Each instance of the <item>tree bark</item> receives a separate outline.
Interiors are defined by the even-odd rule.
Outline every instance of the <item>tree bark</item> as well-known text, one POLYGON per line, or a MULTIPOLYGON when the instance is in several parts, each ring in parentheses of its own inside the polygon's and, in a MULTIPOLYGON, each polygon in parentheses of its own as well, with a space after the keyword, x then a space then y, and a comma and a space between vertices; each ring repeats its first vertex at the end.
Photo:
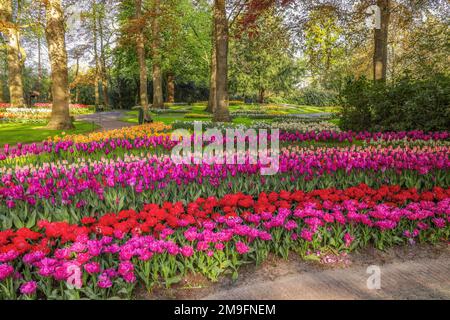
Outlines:
POLYGON ((390 0, 377 0, 377 4, 380 9, 381 13, 381 28, 374 31, 374 49, 373 64, 374 80, 386 81, 387 75, 387 67, 388 45, 388 32, 390 16, 390 0))
POLYGON ((170 103, 174 103, 175 101, 175 77, 173 73, 171 72, 170 71, 167 75, 167 102, 170 103))
MULTIPOLYGON (((76 61, 76 68, 75 77, 75 81, 77 81, 79 74, 79 62, 80 58, 77 54, 76 61)), ((76 83, 75 90, 75 103, 79 104, 79 87, 78 83, 76 83)))
POLYGON ((41 89, 42 85, 41 86, 42 80, 42 68, 41 49, 41 37, 39 36, 37 37, 38 43, 38 79, 37 90, 40 94, 41 93, 41 89))
POLYGON ((210 75, 210 88, 208 104, 206 111, 212 113, 214 113, 216 102, 216 76, 217 72, 216 61, 217 57, 216 56, 215 33, 215 23, 213 20, 213 27, 211 40, 212 40, 211 56, 210 75))
POLYGON ((52 129, 64 130, 74 128, 69 112, 69 89, 67 58, 67 53, 65 43, 65 38, 64 17, 61 6, 61 0, 48 0, 45 2, 46 8, 46 25, 45 30, 49 54, 49 58, 51 66, 52 88, 52 94, 53 102, 51 118, 47 128, 52 129))
POLYGON ((97 24, 97 5, 95 1, 93 4, 92 11, 93 30, 92 28, 93 35, 93 40, 95 66, 94 87, 94 93, 95 105, 97 108, 100 104, 100 94, 99 90, 100 76, 100 67, 98 51, 97 43, 98 45, 97 24))
POLYGON ((161 60, 160 43, 160 28, 159 24, 160 10, 160 0, 153 0, 154 8, 154 15, 152 21, 152 43, 153 83, 153 100, 152 107, 159 109, 164 108, 163 96, 162 83, 161 60))
POLYGON ((104 46, 104 37, 103 32, 102 15, 104 14, 105 6, 104 1, 101 3, 103 4, 101 13, 99 14, 98 15, 98 22, 100 42, 100 65, 101 69, 100 72, 102 89, 103 97, 103 102, 105 107, 109 107, 110 103, 109 100, 107 71, 106 68, 106 62, 104 46))
POLYGON ((6 59, 2 59, 1 61, 0 59, 0 102, 4 103, 7 102, 6 99, 5 94, 5 90, 4 90, 7 85, 5 86, 6 81, 7 83, 7 79, 5 79, 4 75, 7 75, 7 64, 6 59))
POLYGON ((11 100, 11 105, 17 107, 23 107, 25 103, 23 92, 22 71, 22 64, 20 60, 20 42, 19 33, 16 31, 10 31, 9 39, 7 47, 7 54, 9 74, 9 88, 11 100))
POLYGON ((217 72, 216 77, 216 107, 213 116, 213 121, 218 122, 226 122, 230 121, 230 116, 228 108, 228 23, 226 15, 226 5, 225 0, 215 0, 214 10, 215 26, 216 59, 216 68, 217 72))
MULTIPOLYGON (((43 75, 42 64, 42 38, 40 28, 37 33, 38 51, 38 82, 35 90, 39 92, 39 98, 41 96, 42 86, 43 75)), ((42 9, 43 9, 39 3, 38 10, 38 25, 41 26, 42 22, 42 9)), ((38 103, 40 100, 38 97, 38 103)))
POLYGON ((110 103, 109 98, 109 91, 108 80, 105 65, 102 61, 101 70, 101 81, 103 97, 104 106, 107 107, 109 107, 110 103))
MULTIPOLYGON (((145 56, 145 47, 143 29, 140 25, 136 38, 136 47, 140 73, 139 97, 140 105, 144 110, 144 114, 147 115, 148 113, 148 93, 147 84, 148 80, 147 73, 147 68, 145 56)), ((136 18, 140 24, 139 18, 141 18, 142 8, 142 0, 136 0, 135 5, 136 3, 136 18)))
POLYGON ((99 78, 97 70, 95 73, 94 82, 94 96, 95 102, 94 102, 96 107, 98 107, 100 104, 100 100, 99 83, 99 78))
POLYGON ((0 19, 4 28, 2 32, 5 36, 7 51, 8 75, 8 86, 10 94, 10 102, 13 107, 23 107, 25 104, 22 77, 22 68, 21 55, 22 51, 20 45, 20 35, 18 30, 13 26, 12 5, 12 0, 0 0, 0 19))
POLYGON ((79 104, 79 94, 80 92, 78 86, 76 87, 75 96, 75 103, 79 104))
POLYGON ((258 103, 259 103, 263 104, 265 100, 265 90, 264 88, 260 88, 259 92, 258 103))

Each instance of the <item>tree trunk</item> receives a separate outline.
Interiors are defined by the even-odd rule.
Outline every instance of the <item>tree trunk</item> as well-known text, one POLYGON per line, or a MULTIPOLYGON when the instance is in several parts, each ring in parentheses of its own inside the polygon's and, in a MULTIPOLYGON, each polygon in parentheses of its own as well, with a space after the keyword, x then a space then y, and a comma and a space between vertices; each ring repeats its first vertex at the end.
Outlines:
POLYGON ((220 122, 226 122, 230 121, 230 117, 228 107, 228 23, 226 15, 226 7, 225 0, 215 0, 214 10, 215 24, 216 59, 216 68, 217 72, 216 77, 216 107, 213 116, 213 121, 220 122))
POLYGON ((167 76, 167 102, 170 103, 174 103, 175 101, 175 78, 174 74, 170 72, 167 76))
POLYGON ((160 0, 154 0, 154 16, 152 20, 152 40, 153 74, 153 100, 152 107, 159 109, 164 108, 163 98, 162 81, 161 63, 160 42, 160 28, 159 24, 160 10, 160 0))
POLYGON ((22 67, 19 56, 20 56, 19 41, 19 33, 14 31, 10 31, 8 44, 7 47, 7 51, 9 75, 9 88, 11 101, 11 105, 17 107, 23 107, 25 103, 23 92, 22 71, 22 67))
POLYGON ((264 88, 260 88, 259 92, 258 103, 259 103, 263 104, 265 100, 265 90, 264 88))
POLYGON ((20 37, 18 30, 13 27, 12 5, 12 1, 8 0, 0 0, 0 19, 3 25, 6 26, 5 31, 2 32, 5 36, 7 51, 8 73, 8 84, 10 95, 10 102, 13 107, 23 107, 25 103, 23 91, 22 72, 20 37))
POLYGON ((2 76, 1 78, 2 80, 0 84, 0 93, 2 102, 6 102, 8 99, 7 93, 6 93, 8 90, 8 86, 6 85, 5 87, 5 85, 8 81, 8 63, 7 59, 2 59, 1 63, 2 71, 2 76))
POLYGON ((106 62, 104 46, 104 40, 103 31, 102 16, 105 8, 103 3, 102 11, 98 16, 99 38, 100 36, 100 65, 101 69, 100 71, 101 81, 103 96, 103 102, 105 107, 109 107, 110 103, 109 101, 107 72, 106 69, 106 62))
POLYGON ((98 107, 100 104, 100 100, 99 83, 99 78, 97 70, 95 73, 94 84, 94 96, 95 102, 94 102, 96 107, 98 107))
POLYGON ((76 87, 75 96, 75 103, 77 104, 81 103, 79 101, 79 95, 80 91, 78 86, 76 87))
MULTIPOLYGON (((114 84, 117 85, 118 90, 117 91, 118 98, 116 101, 116 105, 119 109, 123 109, 123 102, 122 85, 122 80, 120 76, 120 70, 122 70, 122 58, 119 58, 117 62, 117 67, 113 72, 114 80, 115 78, 114 84)), ((137 104, 136 102, 135 107, 137 104)))
MULTIPOLYGON (((145 56, 145 51, 144 36, 142 26, 140 26, 136 38, 136 47, 140 73, 139 99, 141 107, 144 109, 144 114, 147 115, 148 113, 148 93, 147 84, 148 80, 147 73, 147 68, 145 56)), ((136 3, 136 18, 138 21, 141 17, 142 7, 142 0, 136 0, 135 5, 136 3)))
POLYGON ((215 24, 213 20, 212 40, 211 58, 210 73, 210 88, 208 104, 206 111, 212 113, 214 113, 216 102, 216 73, 217 75, 216 61, 217 57, 216 56, 215 33, 215 24))
POLYGON ((381 28, 374 31, 374 49, 373 64, 374 80, 386 81, 387 74, 388 38, 388 32, 390 16, 390 0, 377 0, 377 5, 379 6, 381 13, 381 28))
POLYGON ((93 26, 92 30, 93 34, 94 59, 95 63, 94 89, 94 93, 95 103, 96 109, 100 104, 100 94, 99 90, 100 76, 100 65, 99 61, 98 48, 97 43, 98 45, 97 24, 97 7, 96 2, 94 2, 92 8, 93 22, 93 26))
POLYGON ((69 112, 69 96, 68 91, 69 83, 68 78, 67 53, 65 43, 65 26, 64 17, 61 6, 61 0, 46 0, 46 26, 45 30, 49 54, 49 58, 51 66, 52 88, 52 94, 53 102, 51 118, 46 128, 64 130, 74 128, 69 112))
POLYGON ((39 34, 37 41, 38 39, 38 81, 37 86, 36 88, 39 93, 41 93, 42 81, 42 67, 41 48, 41 38, 39 34))
POLYGON ((42 3, 39 3, 38 8, 38 22, 39 28, 37 32, 38 50, 38 82, 36 87, 36 91, 39 92, 38 102, 42 101, 41 100, 42 88, 43 75, 42 60, 42 35, 40 27, 42 25, 43 17, 43 10, 42 3))
POLYGON ((79 74, 79 62, 80 58, 78 54, 76 58, 76 63, 75 80, 75 103, 79 104, 79 86, 77 82, 77 81, 79 74))
POLYGON ((104 106, 108 108, 110 104, 109 99, 109 94, 107 74, 106 74, 104 66, 102 64, 101 81, 102 89, 104 106))

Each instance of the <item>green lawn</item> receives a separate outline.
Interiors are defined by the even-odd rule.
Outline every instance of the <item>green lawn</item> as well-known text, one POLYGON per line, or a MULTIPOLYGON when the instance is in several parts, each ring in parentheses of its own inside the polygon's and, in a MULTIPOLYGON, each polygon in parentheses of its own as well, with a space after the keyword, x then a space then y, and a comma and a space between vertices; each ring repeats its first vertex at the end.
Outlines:
MULTIPOLYGON (((167 112, 169 113, 159 114, 153 114, 152 117, 153 121, 158 122, 162 122, 166 124, 170 124, 177 120, 194 121, 206 121, 210 120, 210 118, 190 117, 185 117, 186 114, 180 113, 171 113, 167 112)), ((125 117, 119 120, 126 122, 138 124, 138 111, 129 111, 125 113, 125 117)), ((197 112, 191 112, 194 113, 203 114, 205 113, 197 112)))
POLYGON ((328 120, 328 122, 332 123, 338 126, 340 125, 340 119, 338 118, 333 118, 335 119, 328 120))
MULTIPOLYGON (((167 113, 159 114, 152 114, 152 120, 170 124, 177 120, 182 121, 207 121, 212 119, 206 111, 205 112, 206 103, 197 103, 191 106, 184 105, 182 106, 171 106, 167 109, 167 113), (180 110, 182 109, 186 110, 186 113, 170 112, 173 110, 180 110), (199 117, 191 116, 189 115, 199 115, 199 117)), ((250 112, 278 112, 281 114, 304 114, 313 113, 336 112, 338 108, 334 107, 327 107, 305 106, 300 105, 289 107, 278 107, 274 110, 268 110, 256 104, 244 104, 240 105, 230 105, 229 109, 231 112, 241 110, 246 110, 250 112)), ((125 113, 125 115, 121 120, 125 122, 134 123, 138 123, 138 110, 134 110, 125 113)), ((239 124, 251 124, 254 120, 243 117, 236 117, 232 122, 239 124)), ((264 119, 270 122, 271 119, 264 119)))
MULTIPOLYGON (((25 143, 40 142, 46 139, 51 136, 59 135, 64 131, 62 130, 49 130, 45 128, 45 125, 39 124, 29 124, 16 123, 12 124, 0 124, 0 146, 7 144, 14 145, 18 143, 25 143)), ((74 122, 75 129, 71 130, 65 130, 64 132, 67 134, 78 134, 85 133, 96 130, 98 126, 91 123, 85 122, 74 122)))
MULTIPOLYGON (((206 118, 196 117, 186 117, 185 114, 175 113, 166 113, 168 114, 152 115, 152 119, 156 122, 162 122, 166 124, 170 124, 177 120, 182 121, 211 121, 211 117, 206 118)), ((125 114, 125 117, 121 119, 121 121, 138 124, 137 111, 130 111, 125 114)), ((255 120, 250 119, 245 117, 237 117, 233 119, 233 123, 240 124, 251 125, 255 120)), ((258 121, 271 122, 271 119, 265 119, 263 120, 256 120, 258 121)), ((199 113, 198 111, 193 113, 199 113)))
POLYGON ((271 105, 268 106, 255 104, 244 104, 240 105, 230 105, 229 108, 230 112, 246 110, 250 112, 266 112, 271 113, 271 112, 275 113, 279 112, 281 114, 299 114, 322 113, 332 113, 338 111, 338 107, 325 107, 315 106, 299 105, 286 107, 271 105))

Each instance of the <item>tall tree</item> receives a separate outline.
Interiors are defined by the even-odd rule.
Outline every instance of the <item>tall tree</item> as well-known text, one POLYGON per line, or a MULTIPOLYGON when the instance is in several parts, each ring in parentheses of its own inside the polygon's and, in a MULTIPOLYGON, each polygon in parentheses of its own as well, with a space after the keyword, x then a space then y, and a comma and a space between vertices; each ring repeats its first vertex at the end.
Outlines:
POLYGON ((98 46, 98 36, 97 17, 98 13, 97 12, 98 8, 96 0, 94 0, 92 4, 92 26, 93 42, 94 56, 95 68, 94 93, 95 105, 97 108, 100 104, 100 94, 99 87, 101 72, 101 68, 99 59, 98 46))
POLYGON ((42 61, 42 48, 43 30, 42 26, 43 22, 42 23, 43 17, 43 8, 42 8, 40 3, 38 3, 37 13, 38 17, 38 23, 36 28, 35 29, 35 34, 37 38, 37 43, 38 49, 37 47, 38 63, 38 79, 36 89, 40 96, 42 89, 43 74, 42 61))
POLYGON ((228 36, 229 38, 228 29, 228 22, 226 12, 226 0, 215 0, 214 5, 214 22, 216 54, 216 104, 213 116, 213 121, 220 122, 226 122, 231 121, 228 106, 228 36))
MULTIPOLYGON (((208 83, 211 54, 211 39, 212 35, 210 31, 212 23, 211 7, 206 0, 198 0, 194 2, 190 0, 166 0, 161 5, 161 11, 162 17, 160 21, 161 36, 162 69, 167 77, 167 101, 170 101, 175 94, 175 82, 180 84, 187 83, 191 86, 195 86, 204 87, 208 83)), ((193 92, 189 94, 193 96, 184 98, 190 100, 197 93, 193 92)))
POLYGON ((18 25, 13 22, 13 17, 12 0, 0 0, 0 13, 1 31, 5 38, 7 46, 8 76, 8 84, 10 95, 10 102, 12 106, 21 107, 25 105, 22 75, 22 68, 25 57, 25 53, 20 44, 20 34, 18 25))
POLYGON ((375 80, 386 81, 387 71, 388 44, 388 35, 390 15, 390 0, 377 0, 377 5, 380 9, 381 13, 380 20, 380 29, 375 29, 374 34, 374 47, 373 66, 374 78, 375 80))
POLYGON ((5 94, 4 90, 7 85, 5 86, 7 82, 7 70, 6 51, 4 47, 5 46, 0 46, 0 102, 4 103, 6 100, 5 94))
POLYGON ((241 30, 239 26, 230 29, 230 33, 233 40, 230 44, 230 70, 229 75, 230 89, 238 92, 245 96, 257 97, 258 103, 264 103, 269 95, 287 93, 292 89, 298 78, 298 74, 299 68, 293 56, 293 53, 290 34, 283 22, 283 18, 277 11, 272 9, 262 14, 254 23, 251 29, 247 30, 241 30))
POLYGON ((330 79, 331 68, 336 64, 338 58, 343 59, 343 51, 342 46, 339 41, 342 34, 343 33, 338 23, 338 16, 337 9, 333 6, 325 5, 312 9, 308 16, 308 19, 304 26, 304 52, 307 58, 309 70, 315 86, 317 81, 321 86, 325 86, 330 79))
POLYGON ((88 45, 80 45, 70 50, 69 55, 75 62, 73 77, 73 79, 71 83, 70 84, 70 88, 75 90, 74 101, 76 103, 80 103, 80 84, 83 82, 82 79, 84 76, 81 71, 80 68, 80 60, 84 57, 90 46, 88 45))
POLYGON ((208 105, 206 111, 213 113, 214 113, 216 104, 216 79, 217 71, 216 58, 217 60, 216 53, 216 47, 214 41, 213 41, 211 53, 210 77, 210 87, 208 105))
POLYGON ((138 26, 136 38, 136 47, 137 55, 139 66, 139 76, 140 80, 139 93, 139 99, 141 107, 144 109, 144 114, 147 115, 148 113, 148 96, 147 81, 148 81, 146 60, 145 47, 143 26, 142 15, 142 0, 135 0, 136 11, 135 16, 138 26))
POLYGON ((101 0, 100 6, 99 7, 100 9, 97 16, 97 22, 99 35, 100 45, 100 60, 99 64, 100 68, 100 79, 102 87, 103 101, 104 105, 108 108, 110 104, 109 99, 108 78, 106 64, 105 42, 104 35, 104 22, 106 6, 105 4, 105 0, 101 0))
POLYGON ((160 0, 153 0, 153 7, 152 30, 152 53, 153 75, 153 97, 152 108, 164 108, 163 94, 162 81, 161 60, 162 60, 160 48, 161 38, 160 29, 160 25, 159 21, 161 14, 161 9, 160 0))
POLYGON ((217 57, 216 56, 215 33, 215 24, 213 20, 213 24, 211 40, 212 43, 211 50, 210 75, 210 87, 208 105, 206 111, 213 113, 214 113, 215 108, 216 104, 216 80, 217 68, 216 61, 217 57))
POLYGON ((167 102, 170 103, 174 103, 175 101, 175 76, 173 72, 168 72, 167 75, 167 102))
POLYGON ((67 54, 65 40, 65 34, 64 17, 61 5, 61 0, 45 0, 46 16, 46 25, 45 30, 51 67, 52 89, 53 106, 50 121, 47 126, 49 128, 63 130, 74 128, 69 112, 69 82, 68 77, 67 54))

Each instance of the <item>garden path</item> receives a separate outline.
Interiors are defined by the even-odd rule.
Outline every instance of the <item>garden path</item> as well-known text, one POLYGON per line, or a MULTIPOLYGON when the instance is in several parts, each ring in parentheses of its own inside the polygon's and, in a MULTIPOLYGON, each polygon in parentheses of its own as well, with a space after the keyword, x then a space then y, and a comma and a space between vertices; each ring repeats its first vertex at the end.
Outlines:
POLYGON ((105 130, 104 131, 108 130, 119 129, 125 127, 129 127, 135 125, 135 124, 119 120, 124 117, 126 111, 118 110, 113 110, 113 111, 94 113, 95 114, 80 115, 75 118, 78 120, 90 122, 93 122, 101 127, 100 131, 101 130, 105 130))
POLYGON ((379 260, 367 259, 361 263, 356 263, 346 268, 304 271, 297 267, 286 274, 274 278, 268 277, 264 280, 260 278, 259 281, 246 281, 241 285, 221 289, 204 297, 204 299, 231 299, 235 300, 278 299, 370 299, 450 299, 450 251, 448 245, 439 255, 431 257, 427 252, 409 259, 395 257, 385 264, 386 258, 379 260), (370 264, 379 265, 381 272, 381 288, 377 290, 367 288, 367 280, 370 275, 366 271, 370 264))

